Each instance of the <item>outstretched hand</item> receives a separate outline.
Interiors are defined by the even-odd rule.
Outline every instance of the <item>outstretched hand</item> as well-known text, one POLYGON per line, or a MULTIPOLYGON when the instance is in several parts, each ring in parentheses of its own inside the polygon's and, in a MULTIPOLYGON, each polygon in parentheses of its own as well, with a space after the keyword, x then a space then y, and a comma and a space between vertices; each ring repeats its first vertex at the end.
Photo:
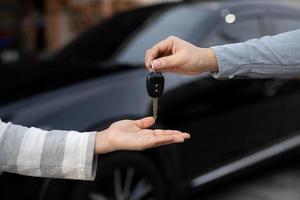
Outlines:
POLYGON ((113 123, 109 128, 103 131, 97 133, 97 136, 95 149, 96 153, 106 153, 119 150, 142 150, 167 144, 184 142, 185 139, 189 139, 190 135, 187 133, 183 133, 179 131, 171 130, 165 130, 157 129, 155 130, 147 129, 155 123, 154 117, 147 117, 139 120, 124 120, 113 123))

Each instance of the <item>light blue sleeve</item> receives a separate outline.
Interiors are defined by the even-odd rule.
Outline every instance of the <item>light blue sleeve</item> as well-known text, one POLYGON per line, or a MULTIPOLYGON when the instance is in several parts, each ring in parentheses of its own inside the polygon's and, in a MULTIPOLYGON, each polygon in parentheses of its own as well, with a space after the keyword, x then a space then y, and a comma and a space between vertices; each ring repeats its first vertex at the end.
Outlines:
POLYGON ((254 39, 241 43, 210 47, 215 51, 219 67, 219 72, 212 75, 216 78, 223 79, 244 76, 258 78, 279 77, 283 78, 300 75, 300 29, 272 36, 266 36, 259 39, 254 39))

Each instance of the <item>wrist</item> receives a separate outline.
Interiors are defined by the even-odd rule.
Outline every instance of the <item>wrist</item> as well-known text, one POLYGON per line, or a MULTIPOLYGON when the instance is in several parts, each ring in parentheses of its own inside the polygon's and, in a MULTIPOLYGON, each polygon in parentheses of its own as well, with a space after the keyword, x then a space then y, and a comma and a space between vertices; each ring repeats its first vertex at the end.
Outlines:
POLYGON ((209 63, 208 64, 209 72, 218 72, 219 68, 218 70, 218 64, 216 55, 215 51, 211 48, 207 48, 207 55, 209 63))
POLYGON ((215 52, 214 51, 212 48, 199 48, 199 54, 198 56, 199 60, 198 62, 199 70, 200 74, 202 72, 217 72, 218 70, 218 64, 215 52))
POLYGON ((103 154, 108 153, 114 151, 112 146, 109 141, 108 136, 108 134, 107 129, 96 133, 96 137, 95 152, 98 154, 103 154))

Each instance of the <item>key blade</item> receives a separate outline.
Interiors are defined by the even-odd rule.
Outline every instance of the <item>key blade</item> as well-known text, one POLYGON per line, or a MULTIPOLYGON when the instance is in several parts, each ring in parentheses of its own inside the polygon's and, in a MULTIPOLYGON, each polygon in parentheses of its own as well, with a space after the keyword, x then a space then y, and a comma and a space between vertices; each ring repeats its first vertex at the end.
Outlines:
POLYGON ((158 98, 153 98, 153 117, 156 121, 157 117, 158 103, 158 98))

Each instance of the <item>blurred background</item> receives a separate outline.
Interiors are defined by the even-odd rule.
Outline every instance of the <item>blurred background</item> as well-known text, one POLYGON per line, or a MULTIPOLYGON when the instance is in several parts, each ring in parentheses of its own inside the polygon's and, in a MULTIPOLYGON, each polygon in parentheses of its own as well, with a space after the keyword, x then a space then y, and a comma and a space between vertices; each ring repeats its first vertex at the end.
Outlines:
MULTIPOLYGON (((135 119, 152 114, 152 101, 145 91, 145 80, 147 73, 144 67, 144 57, 146 50, 159 41, 171 35, 177 36, 201 47, 206 47, 241 42, 266 35, 273 35, 300 28, 300 0, 230 0, 226 1, 166 0, 0 0, 0 116, 2 121, 11 122, 22 125, 39 127, 48 130, 55 129, 87 131, 104 129, 117 120, 128 118, 135 119)), ((92 182, 29 177, 0 172, 0 200, 32 199, 41 200, 51 199, 130 200, 161 200, 165 199, 216 200, 222 199, 239 200, 300 200, 300 82, 299 75, 289 79, 242 79, 221 81, 213 79, 209 73, 193 77, 170 74, 165 74, 166 83, 164 95, 159 99, 159 110, 156 128, 177 129, 191 133, 192 137, 189 142, 138 152, 125 151, 100 156, 96 180, 92 182)))
POLYGON ((0 4, 1 10, 1 20, 0 45, 2 62, 6 63, 20 59, 23 57, 30 57, 42 54, 50 53, 62 47, 71 41, 83 32, 105 19, 110 17, 115 14, 123 11, 127 11, 135 8, 149 5, 172 1, 173 0, 97 0, 62 0, 52 1, 32 0, 20 1, 16 0, 11 1, 1 0, 0 4))

